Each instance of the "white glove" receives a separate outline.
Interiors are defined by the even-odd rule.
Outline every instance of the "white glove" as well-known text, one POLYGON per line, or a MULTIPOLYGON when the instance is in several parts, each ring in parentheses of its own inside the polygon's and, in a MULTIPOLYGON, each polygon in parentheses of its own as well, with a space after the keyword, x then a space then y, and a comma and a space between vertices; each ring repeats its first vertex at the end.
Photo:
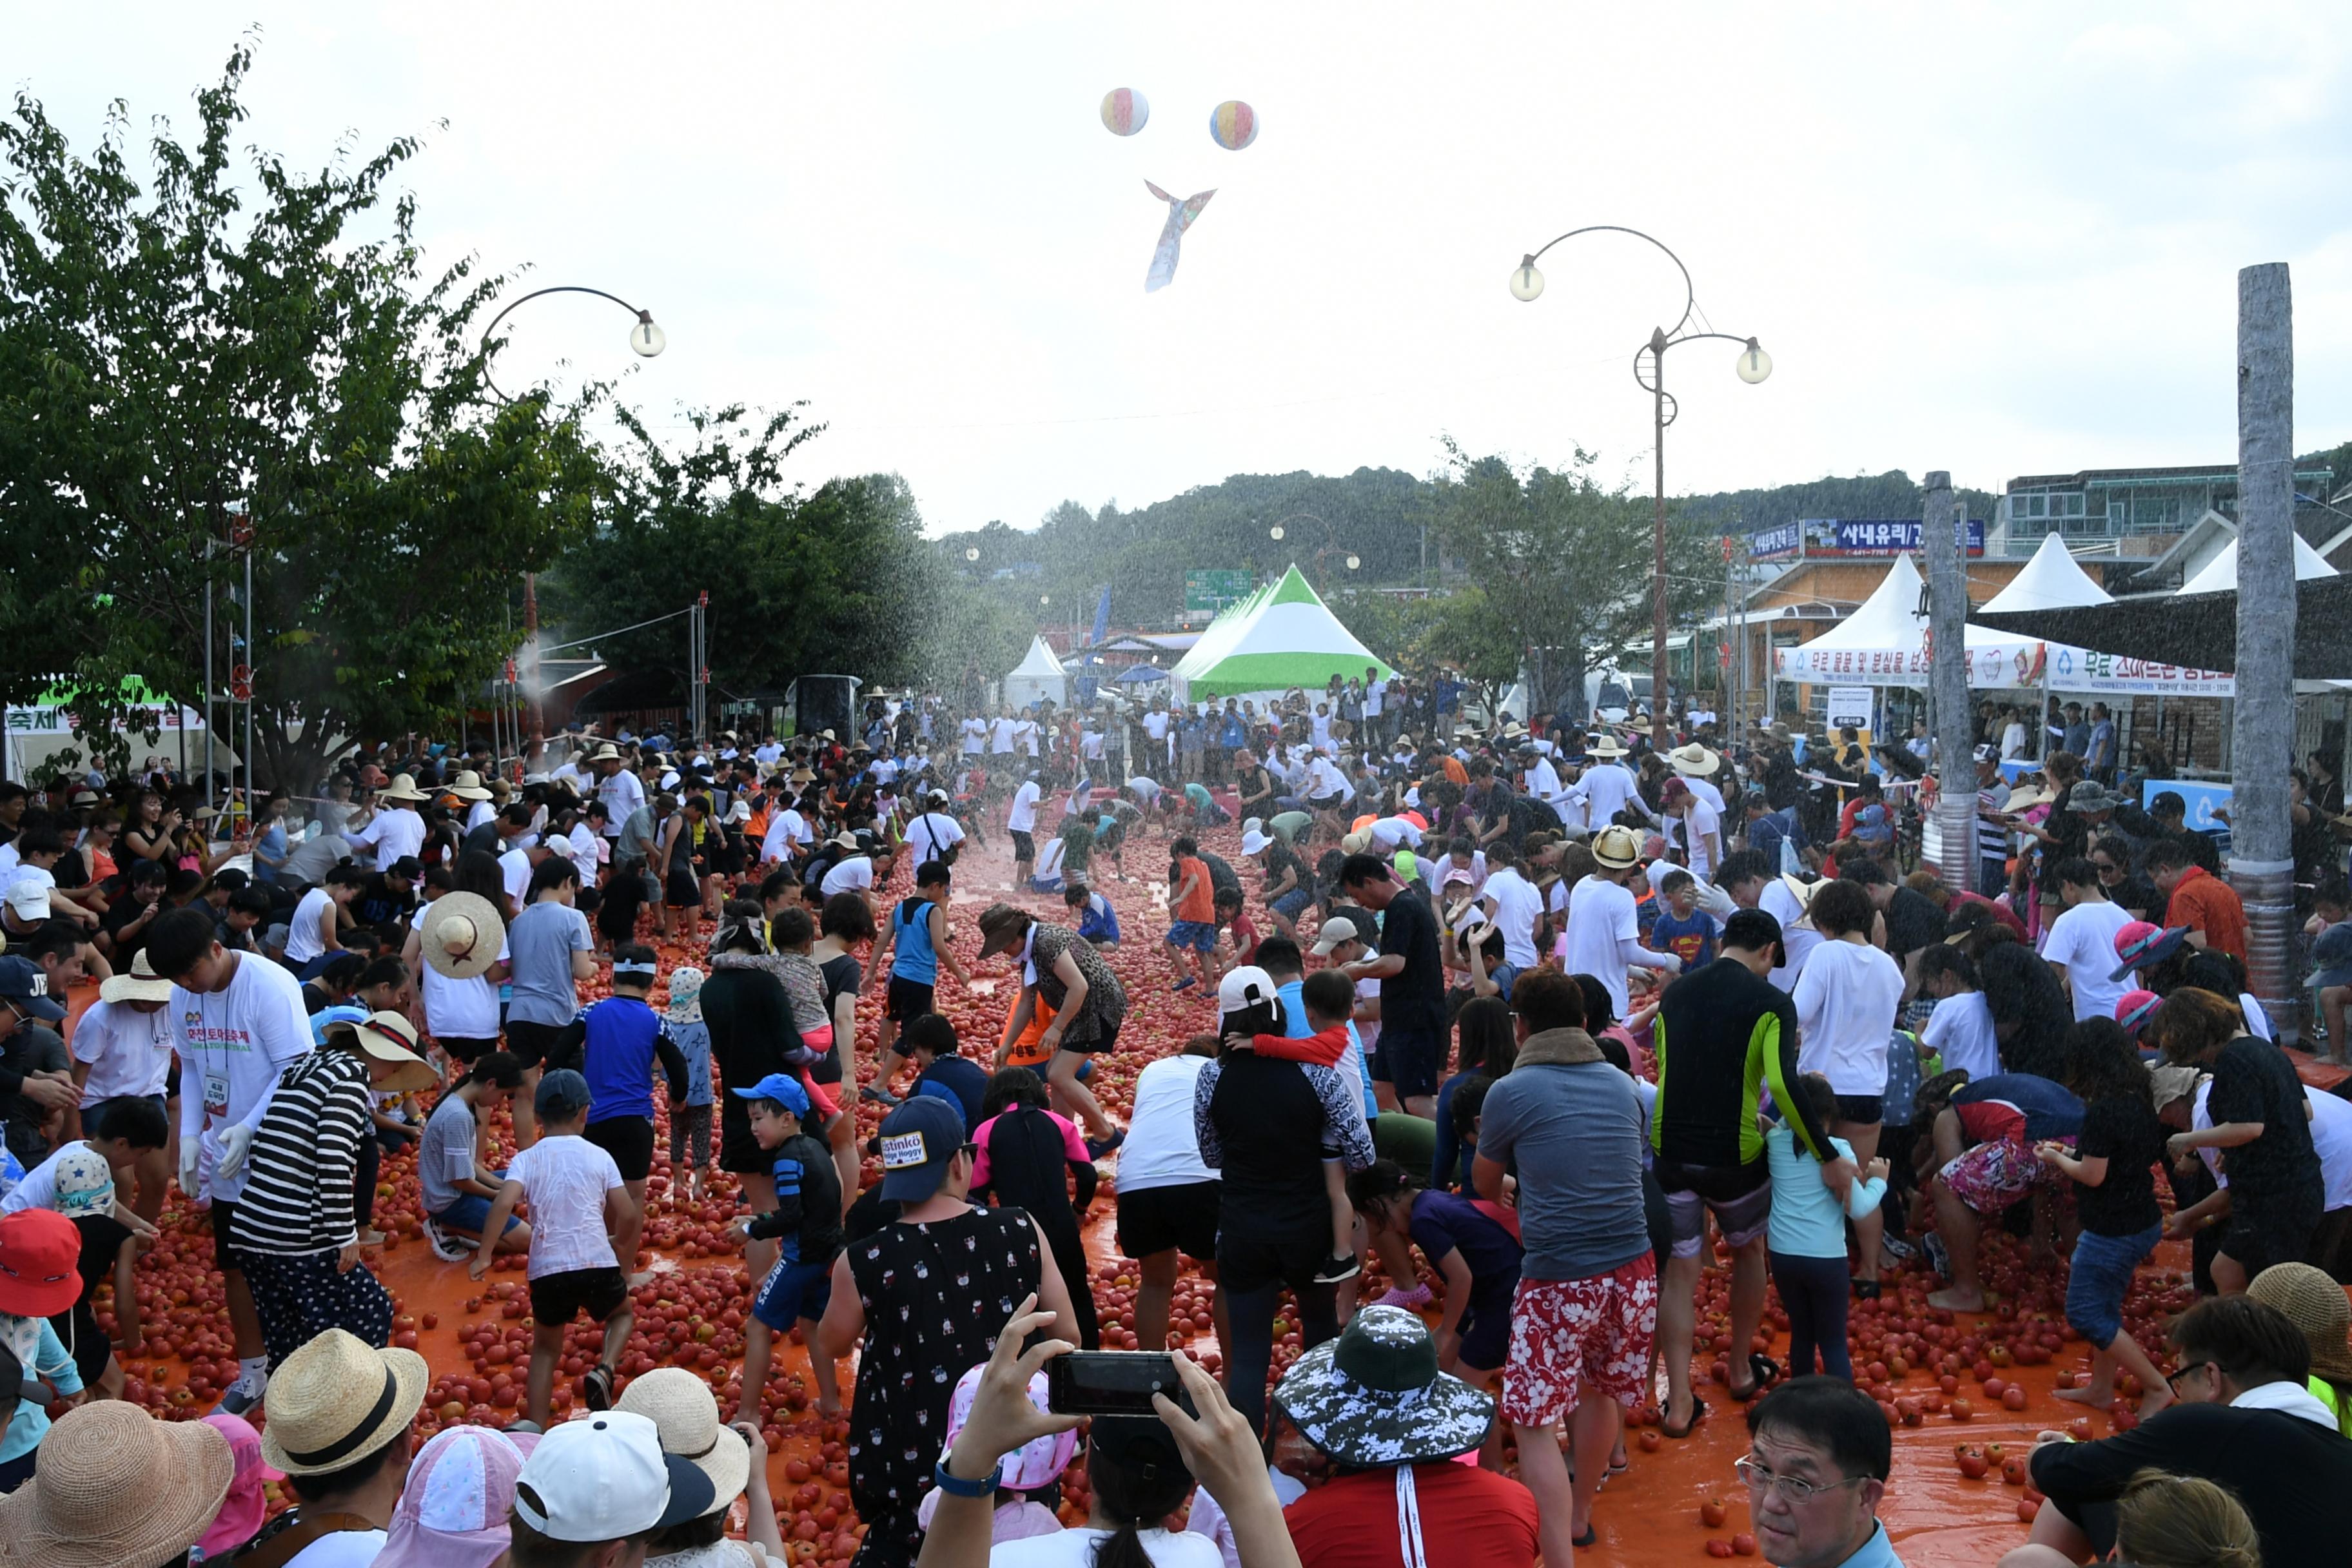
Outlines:
POLYGON ((215 1173, 223 1179, 232 1179, 240 1168, 249 1150, 254 1135, 253 1128, 241 1123, 231 1125, 221 1133, 218 1141, 219 1152, 215 1165, 215 1173))
POLYGON ((184 1194, 193 1201, 199 1196, 198 1176, 201 1155, 201 1134, 194 1136, 184 1136, 180 1145, 178 1176, 178 1184, 184 1194))

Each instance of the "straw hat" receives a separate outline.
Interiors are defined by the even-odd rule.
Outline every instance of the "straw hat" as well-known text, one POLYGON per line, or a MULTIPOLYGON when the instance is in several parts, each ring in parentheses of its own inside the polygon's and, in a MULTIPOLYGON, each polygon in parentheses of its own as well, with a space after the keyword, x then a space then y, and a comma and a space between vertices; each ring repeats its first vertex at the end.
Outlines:
POLYGON ((1801 909, 1810 911, 1810 904, 1822 888, 1827 885, 1826 879, 1809 879, 1795 873, 1782 872, 1780 878, 1780 882, 1791 893, 1801 909))
POLYGON ((841 848, 852 851, 859 851, 862 847, 856 835, 845 829, 834 837, 824 841, 828 847, 841 848))
POLYGON ((464 770, 457 773, 453 783, 447 786, 447 793, 472 803, 491 799, 491 792, 483 787, 479 773, 472 770, 464 770))
POLYGON ((201 1422, 164 1423, 121 1401, 101 1401, 72 1409, 54 1424, 40 1444, 41 1473, 0 1501, 0 1563, 56 1568, 154 1568, 175 1560, 203 1537, 226 1499, 236 1472, 229 1440, 216 1428, 201 1422))
POLYGON ((408 773, 401 773, 393 776, 388 786, 379 792, 380 798, 386 801, 424 802, 431 798, 417 789, 414 775, 408 773))
POLYGON ((362 1020, 340 1020, 327 1025, 322 1032, 328 1039, 343 1042, 373 1061, 390 1064, 400 1069, 394 1077, 377 1080, 376 1088, 388 1092, 413 1092, 436 1088, 440 1077, 420 1053, 417 1028, 404 1015, 382 1010, 362 1020))
POLYGON ((1720 756, 1699 742, 1693 742, 1667 752, 1667 760, 1679 774, 1703 776, 1716 773, 1720 765, 1720 756))
POLYGON ((504 924, 495 906, 478 894, 450 891, 427 905, 420 932, 422 951, 426 962, 437 972, 452 979, 472 979, 485 974, 498 962, 499 942, 504 924))
POLYGON ((1622 870, 1636 865, 1640 858, 1641 841, 1633 829, 1621 825, 1611 825, 1599 832, 1591 840, 1591 848, 1596 861, 1601 866, 1611 869, 1622 870))
POLYGON ((1619 757, 1628 754, 1626 750, 1613 735, 1604 735, 1588 743, 1586 751, 1589 755, 1607 757, 1619 757))
POLYGON ((2057 798, 2055 792, 2046 787, 2021 786, 2013 790, 2001 810, 2007 813, 2015 813, 2053 802, 2057 798))
POLYGON ((2247 1287, 2247 1295, 2284 1314, 2309 1343, 2311 1375, 2339 1383, 2352 1381, 2352 1304, 2343 1289, 2320 1268, 2301 1262, 2274 1265, 2260 1272, 2247 1287))
POLYGON ((143 947, 134 957, 128 973, 115 973, 100 984, 100 999, 110 1004, 142 1001, 161 1003, 169 1001, 173 986, 172 983, 156 975, 143 947))
POLYGON ((743 1491, 750 1473, 749 1446, 741 1436, 721 1423, 717 1402, 707 1382, 681 1367, 658 1367, 634 1379, 616 1402, 615 1408, 645 1415, 656 1423, 664 1452, 689 1460, 710 1479, 715 1496, 727 1505, 743 1491))
POLYGON ((375 1350, 344 1330, 330 1329, 289 1354, 271 1378, 263 1447, 267 1462, 291 1476, 329 1474, 378 1449, 408 1428, 421 1406, 430 1379, 426 1363, 417 1352, 397 1349, 375 1350))
POLYGON ((1368 850, 1370 843, 1369 833, 1364 831, 1354 831, 1344 836, 1341 841, 1342 852, 1351 855, 1363 853, 1368 850))

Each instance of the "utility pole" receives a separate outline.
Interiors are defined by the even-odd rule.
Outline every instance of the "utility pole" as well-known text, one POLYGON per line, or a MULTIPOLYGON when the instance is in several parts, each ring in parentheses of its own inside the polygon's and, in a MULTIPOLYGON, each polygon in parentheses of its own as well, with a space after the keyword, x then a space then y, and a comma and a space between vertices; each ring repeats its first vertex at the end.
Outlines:
POLYGON ((1968 611, 1959 510, 1947 470, 1926 475, 1921 546, 1927 558, 1931 648, 1931 683, 1937 793, 1937 819, 1941 845, 1939 871, 1946 887, 1955 892, 1977 890, 1977 788, 1969 707, 1965 623, 1968 611))
POLYGON ((2297 598, 2293 524, 2293 363, 2291 289, 2288 265, 2275 262, 2242 268, 2239 274, 2238 405, 2239 458, 2238 617, 2232 734, 2230 877, 2249 918, 2249 981, 2282 1043, 2299 1038, 2293 971, 2294 891, 2287 786, 2293 758, 2293 638, 2297 598))

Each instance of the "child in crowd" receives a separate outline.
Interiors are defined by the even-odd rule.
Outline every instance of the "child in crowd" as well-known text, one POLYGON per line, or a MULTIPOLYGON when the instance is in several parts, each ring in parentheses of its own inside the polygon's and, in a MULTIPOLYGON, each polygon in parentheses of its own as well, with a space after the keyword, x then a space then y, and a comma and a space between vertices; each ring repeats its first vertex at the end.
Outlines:
POLYGON ((1070 882, 1064 889, 1063 900, 1074 918, 1079 936, 1099 950, 1116 947, 1120 940, 1120 931, 1116 912, 1109 900, 1081 880, 1070 882))
POLYGON ((2111 1403, 2118 1362, 2138 1380, 2142 1392, 2138 1413, 2143 1419, 2173 1402, 2169 1384, 2122 1322, 2121 1308, 2137 1265, 2150 1255, 2161 1231, 2161 1215, 2155 1194, 2152 1166, 2164 1157, 2167 1134, 2154 1107, 2150 1076, 2124 1028, 2112 1019, 2095 1018, 2075 1023, 2066 1037, 2065 1086, 2084 1102, 2084 1124, 2072 1152, 2054 1140, 2037 1144, 2040 1161, 2073 1180, 2080 1228, 2072 1262, 2066 1301, 2067 1321, 2095 1349, 2090 1382, 2083 1387, 2058 1390, 2058 1397, 2105 1409, 2111 1403))
MULTIPOLYGON (((550 1052, 549 1063, 580 1067, 591 1096, 583 1134, 589 1142, 608 1151, 628 1188, 630 1205, 613 1239, 625 1274, 633 1268, 643 1227, 644 1206, 655 1142, 652 1072, 656 1059, 664 1068, 673 1110, 682 1104, 688 1087, 688 1065, 648 998, 658 972, 654 950, 643 944, 630 942, 614 948, 611 994, 583 1010, 550 1052)), ((633 1289, 648 1277, 631 1274, 626 1282, 633 1289)))
POLYGON ((811 1361, 822 1415, 836 1416, 842 1409, 835 1365, 814 1351, 817 1326, 830 1300, 832 1264, 844 1245, 842 1196, 827 1144, 803 1130, 812 1105, 803 1085, 793 1076, 776 1073, 748 1088, 730 1091, 748 1101, 750 1127, 764 1158, 772 1161, 777 1207, 764 1214, 739 1215, 730 1223, 740 1239, 779 1240, 780 1255, 758 1290, 748 1326, 738 1419, 756 1423, 771 1362, 772 1339, 800 1322, 812 1351, 811 1361))
POLYGON ((971 978, 949 944, 946 910, 952 886, 952 870, 944 861, 934 859, 917 868, 915 893, 891 905, 885 931, 873 951, 869 967, 879 971, 887 959, 889 978, 877 1037, 879 1067, 873 1082, 861 1096, 893 1107, 897 1102, 888 1090, 904 1057, 894 1048, 897 1032, 911 1020, 933 1011, 939 973, 942 965, 961 984, 971 978))
MULTIPOLYGON (((1523 1247, 1512 1226, 1517 1213, 1475 1198, 1432 1190, 1417 1190, 1403 1165, 1385 1159, 1348 1177, 1349 1199, 1374 1237, 1407 1236, 1445 1280, 1443 1313, 1436 1335, 1440 1371, 1481 1384, 1501 1370, 1508 1350, 1512 1305, 1519 1279, 1523 1247)), ((1489 1433, 1484 1458, 1491 1468, 1501 1469, 1501 1423, 1489 1433)))
POLYGON ((1682 973, 1688 973, 1713 962, 1717 952, 1717 934, 1714 918, 1697 908, 1698 886, 1696 879, 1686 869, 1677 868, 1665 873, 1657 886, 1663 906, 1643 943, 1654 952, 1673 952, 1682 960, 1682 973))
MULTIPOLYGON (((10 1353, 1 1360, 17 1369, 19 1382, 37 1378, 47 1383, 56 1398, 79 1404, 85 1389, 73 1357, 59 1340, 49 1319, 72 1308, 81 1283, 74 1267, 80 1248, 80 1234, 70 1220, 48 1208, 37 1208, 0 1215, 0 1349, 10 1353)), ((6 1405, 14 1415, 0 1431, 0 1494, 13 1491, 34 1475, 38 1446, 51 1425, 46 1398, 27 1397, 6 1405)))
POLYGON ((686 1203, 698 1204, 703 1196, 706 1171, 711 1167, 711 1127, 714 1095, 709 1030, 701 1015, 699 994, 705 976, 698 967, 681 966, 671 973, 665 1019, 671 1037, 687 1063, 687 1091, 684 1105, 673 1107, 670 1126, 671 1185, 674 1198, 683 1180, 686 1203))
MULTIPOLYGON (((1076 1122, 1047 1109, 1050 1100, 1044 1079, 1027 1068, 1005 1068, 990 1078, 982 1105, 982 1121, 970 1132, 975 1151, 970 1190, 973 1203, 1026 1209, 1044 1234, 1065 1279, 1086 1278, 1087 1263, 1077 1219, 1094 1196, 1098 1176, 1076 1122)), ((1098 1348, 1099 1331, 1090 1290, 1072 1291, 1074 1340, 1085 1350, 1098 1348)))
MULTIPOLYGON (((582 1398, 591 1411, 611 1408, 624 1347, 634 1327, 634 1312, 612 1235, 640 1225, 642 1216, 610 1152, 584 1137, 591 1100, 589 1081, 569 1068, 545 1073, 534 1096, 541 1139, 514 1156, 480 1233, 501 1236, 518 1203, 528 1203, 532 1226, 527 1272, 534 1331, 526 1385, 526 1417, 544 1428, 550 1418, 553 1374, 570 1322, 582 1310, 604 1329, 600 1361, 583 1379, 582 1398)), ((478 1248, 467 1270, 478 1281, 488 1270, 492 1249, 478 1248)))
POLYGON ((1243 893, 1239 888, 1219 889, 1214 895, 1215 924, 1223 935, 1221 942, 1220 962, 1225 967, 1255 965, 1260 932, 1245 910, 1243 893))
MULTIPOLYGON (((1263 969, 1236 970, 1220 993, 1220 1004, 1227 1017, 1226 1045, 1232 1049, 1251 1049, 1265 1057, 1336 1068, 1350 1047, 1348 1026, 1356 1005, 1356 985, 1336 968, 1320 969, 1304 977, 1300 995, 1312 1034, 1294 1038, 1278 1033, 1243 1034, 1230 1027, 1233 1015, 1255 1000, 1245 994, 1252 976, 1272 995, 1274 990, 1263 969)), ((1316 1284, 1335 1284, 1355 1276, 1361 1269, 1355 1239, 1356 1208, 1349 1195, 1344 1164, 1336 1147, 1322 1150, 1323 1169, 1332 1213, 1333 1255, 1315 1278, 1316 1284)))
POLYGON ((2001 1072, 1994 1021, 1973 962, 1958 948, 1935 942, 1919 952, 1917 972, 1919 985, 1936 1003, 1920 1039, 1926 1048, 1941 1054, 1941 1070, 1964 1070, 1972 1081, 2001 1072))
MULTIPOLYGON (((1847 1341, 1849 1276, 1844 1221, 1874 1212, 1885 1194, 1887 1161, 1873 1158, 1859 1179, 1833 1184, 1824 1165, 1799 1145, 1792 1131, 1783 1122, 1768 1127, 1764 1136, 1772 1179, 1767 1244, 1771 1276, 1790 1320, 1790 1376, 1812 1374, 1818 1350, 1822 1371, 1851 1380, 1853 1373, 1847 1341)), ((1826 1125, 1837 1116, 1836 1095, 1822 1073, 1802 1073, 1795 1091, 1804 1095, 1819 1124, 1826 1125)), ((1829 1140, 1835 1153, 1849 1163, 1854 1159, 1852 1146, 1841 1137, 1829 1140)))

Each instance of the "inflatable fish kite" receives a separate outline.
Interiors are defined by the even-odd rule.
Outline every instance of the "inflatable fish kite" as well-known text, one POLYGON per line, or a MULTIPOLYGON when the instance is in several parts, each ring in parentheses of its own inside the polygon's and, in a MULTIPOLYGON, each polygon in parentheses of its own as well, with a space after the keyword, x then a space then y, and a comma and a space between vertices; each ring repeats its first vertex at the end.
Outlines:
POLYGON ((1179 259, 1181 238, 1214 194, 1213 188, 1180 201, 1147 180, 1147 189, 1168 206, 1168 215, 1152 257, 1145 286, 1147 292, 1159 290, 1172 281, 1179 259))

